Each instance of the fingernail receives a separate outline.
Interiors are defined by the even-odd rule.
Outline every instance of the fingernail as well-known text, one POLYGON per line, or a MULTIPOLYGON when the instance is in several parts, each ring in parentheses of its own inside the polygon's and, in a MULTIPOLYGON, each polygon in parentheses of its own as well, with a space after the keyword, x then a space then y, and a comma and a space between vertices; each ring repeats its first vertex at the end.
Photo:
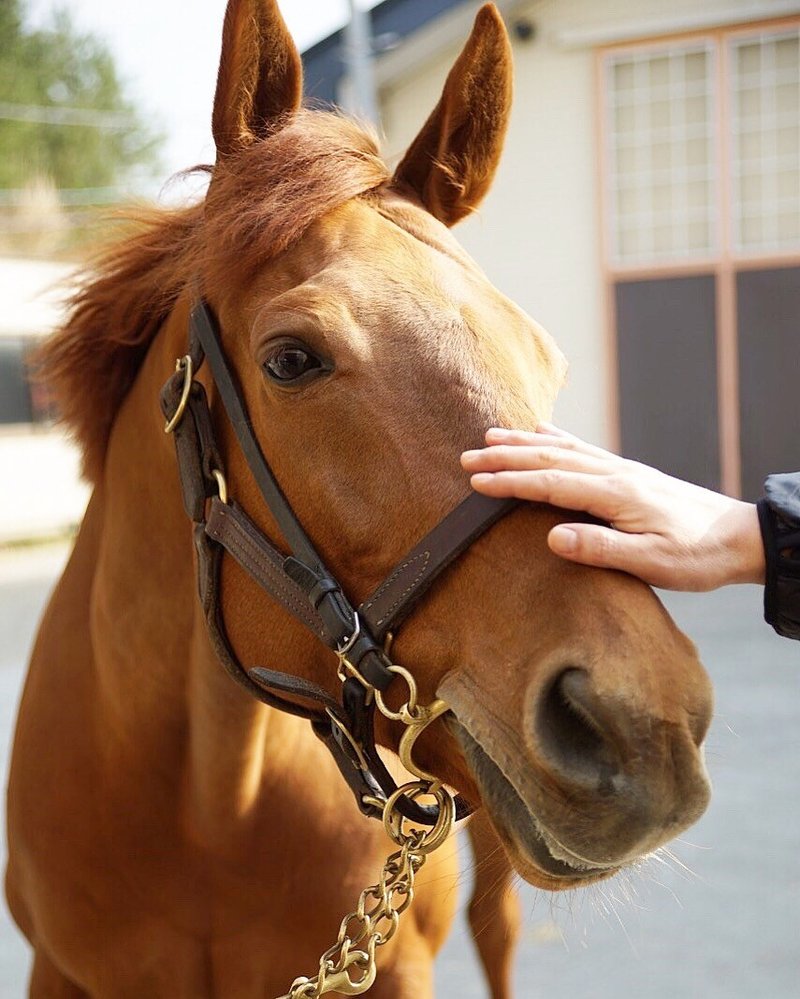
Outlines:
POLYGON ((553 549, 563 553, 571 553, 577 550, 578 544, 578 536, 576 532, 569 528, 560 526, 552 529, 549 535, 550 544, 553 549))
POLYGON ((496 438, 499 437, 504 438, 510 436, 512 432, 506 428, 492 427, 486 432, 496 438))
POLYGON ((491 481, 493 477, 491 473, 477 473, 471 476, 471 483, 474 487, 487 484, 491 481))

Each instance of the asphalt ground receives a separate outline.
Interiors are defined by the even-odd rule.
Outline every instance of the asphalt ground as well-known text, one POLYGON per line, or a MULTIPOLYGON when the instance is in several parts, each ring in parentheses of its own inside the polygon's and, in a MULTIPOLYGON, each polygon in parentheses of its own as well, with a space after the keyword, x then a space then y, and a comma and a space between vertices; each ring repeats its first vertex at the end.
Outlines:
MULTIPOLYGON (((579 892, 551 895, 520 885, 525 927, 516 967, 517 999, 628 999, 800 999, 800 644, 779 639, 762 621, 759 588, 738 586, 707 595, 663 594, 671 613, 699 647, 716 686, 716 716, 707 743, 707 759, 716 791, 708 811, 701 821, 665 852, 610 882, 579 892)), ((62 547, 0 553, 0 761, 5 771, 24 665, 39 615, 66 553, 62 547)), ((465 871, 457 887, 461 917, 437 963, 438 999, 485 999, 486 995, 463 915, 469 892, 469 850, 462 844, 465 871)), ((22 999, 29 965, 28 949, 4 910, 0 910, 0 999, 22 999)))

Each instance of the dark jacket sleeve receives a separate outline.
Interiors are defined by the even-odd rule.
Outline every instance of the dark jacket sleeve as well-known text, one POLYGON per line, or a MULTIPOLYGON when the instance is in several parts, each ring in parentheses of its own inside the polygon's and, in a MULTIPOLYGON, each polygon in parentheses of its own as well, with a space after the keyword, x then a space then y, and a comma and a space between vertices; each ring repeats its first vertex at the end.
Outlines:
POLYGON ((781 636, 800 640, 800 472, 797 473, 772 475, 767 478, 764 489, 765 495, 758 503, 758 512, 766 559, 766 580, 764 602, 765 618, 781 636))

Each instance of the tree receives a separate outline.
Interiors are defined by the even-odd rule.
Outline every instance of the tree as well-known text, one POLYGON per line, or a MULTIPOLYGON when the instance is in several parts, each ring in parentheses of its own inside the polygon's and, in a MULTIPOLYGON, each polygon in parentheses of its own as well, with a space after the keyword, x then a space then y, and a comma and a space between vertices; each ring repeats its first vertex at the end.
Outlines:
POLYGON ((0 0, 0 189, 23 189, 44 178, 59 189, 92 189, 116 186, 130 177, 135 169, 152 172, 157 165, 157 149, 161 138, 145 124, 130 101, 126 98, 109 49, 101 40, 78 31, 65 11, 56 14, 50 28, 33 30, 25 26, 23 0, 0 0))

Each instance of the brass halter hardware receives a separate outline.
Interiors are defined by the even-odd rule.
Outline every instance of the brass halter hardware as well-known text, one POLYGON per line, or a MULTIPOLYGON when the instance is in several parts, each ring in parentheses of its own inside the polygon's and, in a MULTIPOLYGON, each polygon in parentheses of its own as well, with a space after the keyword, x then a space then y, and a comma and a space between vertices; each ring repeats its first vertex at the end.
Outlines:
POLYGON ((297 978, 282 999, 316 999, 330 993, 352 996, 364 994, 374 984, 377 974, 376 951, 395 935, 401 915, 413 902, 416 875, 424 864, 428 855, 443 845, 451 834, 455 820, 455 806, 453 796, 437 778, 421 769, 413 760, 413 746, 424 730, 448 710, 448 704, 439 698, 426 707, 417 704, 417 688, 413 677, 404 668, 394 665, 390 668, 408 685, 408 700, 396 711, 386 708, 379 691, 373 690, 379 710, 389 719, 402 722, 406 727, 400 742, 399 753, 403 766, 418 778, 401 786, 383 805, 383 823, 386 833, 400 848, 387 859, 378 882, 363 890, 356 908, 342 920, 336 942, 321 956, 316 976, 297 978), (425 796, 434 798, 439 810, 434 827, 422 829, 413 828, 397 808, 399 800, 404 797, 413 801, 425 796))
POLYGON ((219 500, 224 504, 228 504, 228 494, 227 483, 223 473, 218 469, 212 469, 212 474, 217 483, 219 500))
POLYGON ((184 378, 181 396, 177 407, 171 418, 165 423, 164 430, 166 434, 172 433, 181 421, 183 417, 188 401, 193 381, 193 364, 191 356, 188 354, 176 360, 176 372, 183 372, 184 378))

